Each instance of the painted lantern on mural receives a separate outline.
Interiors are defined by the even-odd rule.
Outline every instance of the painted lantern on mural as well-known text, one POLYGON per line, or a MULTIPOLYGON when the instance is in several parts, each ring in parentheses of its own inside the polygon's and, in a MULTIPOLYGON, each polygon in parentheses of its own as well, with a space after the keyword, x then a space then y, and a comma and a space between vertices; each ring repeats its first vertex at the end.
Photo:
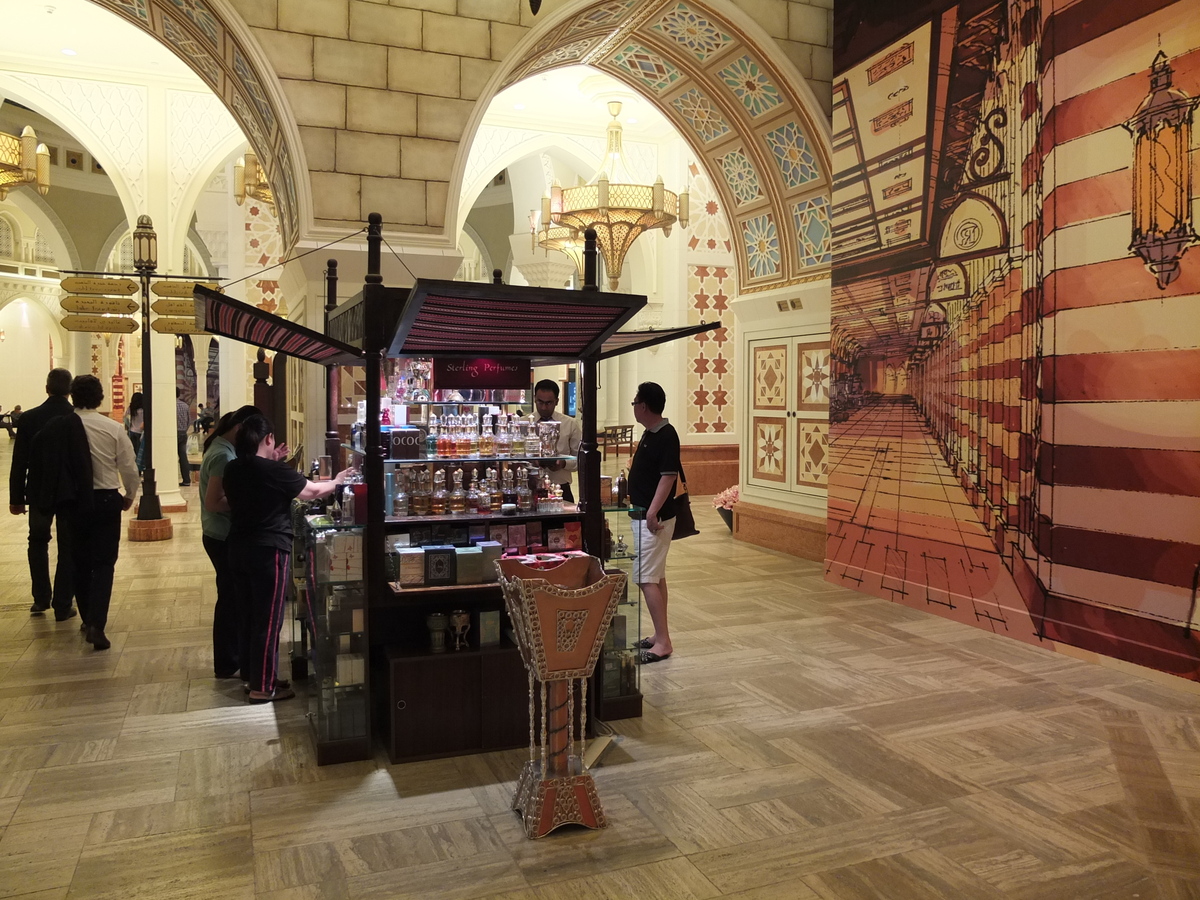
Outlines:
POLYGON ((1133 188, 1133 222, 1131 250, 1141 257, 1156 278, 1160 289, 1164 289, 1179 275, 1179 260, 1196 237, 1191 220, 1191 171, 1189 155, 1193 109, 1198 102, 1172 86, 1173 71, 1165 54, 1159 50, 1151 67, 1151 90, 1132 119, 1124 124, 1134 137, 1133 188))

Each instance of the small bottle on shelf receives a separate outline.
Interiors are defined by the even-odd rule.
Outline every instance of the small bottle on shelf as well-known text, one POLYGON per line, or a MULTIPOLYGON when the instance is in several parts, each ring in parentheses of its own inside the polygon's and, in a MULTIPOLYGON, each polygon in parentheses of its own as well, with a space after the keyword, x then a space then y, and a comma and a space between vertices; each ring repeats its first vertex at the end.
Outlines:
POLYGON ((502 503, 507 504, 517 504, 517 498, 516 487, 514 481, 514 474, 511 467, 504 470, 502 478, 502 503))
POLYGON ((524 439, 524 454, 528 457, 537 457, 541 455, 541 441, 538 435, 536 420, 535 416, 531 414, 528 419, 524 439))
POLYGON ((486 479, 482 479, 477 492, 475 511, 480 514, 489 514, 492 510, 490 487, 486 479))
POLYGON ((434 474, 434 485, 430 500, 430 511, 432 515, 444 515, 447 511, 448 499, 448 495, 445 484, 445 468, 438 468, 434 474))
POLYGON ((479 455, 482 457, 494 457, 496 453, 495 436, 492 429, 492 419, 491 415, 483 415, 482 420, 479 449, 479 455))
POLYGON ((442 417, 442 423, 438 433, 437 442, 437 458, 445 458, 453 456, 452 417, 448 415, 442 417))
POLYGON ((416 516, 425 516, 430 514, 431 496, 428 487, 428 472, 424 466, 416 471, 416 481, 410 497, 410 514, 416 516))
POLYGON ((469 471, 468 480, 468 487, 466 493, 466 506, 465 510, 468 514, 477 512, 479 494, 477 484, 477 470, 473 468, 469 471))
POLYGON ((503 502, 503 494, 496 468, 488 468, 487 473, 487 480, 489 492, 490 508, 493 511, 499 511, 503 502))
POLYGON ((408 488, 407 473, 401 468, 396 475, 396 487, 393 504, 392 514, 397 517, 405 517, 409 516, 410 498, 408 488))
POLYGON ((466 494, 463 488, 463 472, 461 468, 456 468, 453 474, 453 489, 450 494, 448 500, 448 510, 451 515, 460 515, 466 512, 466 494))
POLYGON ((437 452, 439 425, 439 420, 437 416, 431 413, 429 417, 428 430, 425 442, 425 458, 432 458, 437 456, 437 452))
POLYGON ((504 458, 509 456, 511 451, 511 438, 509 435, 504 414, 500 414, 497 418, 497 425, 495 439, 495 454, 497 457, 504 458))
POLYGON ((479 428, 479 419, 478 414, 473 413, 468 416, 469 457, 478 457, 480 454, 481 444, 479 428))
POLYGON ((531 511, 533 507, 532 498, 532 492, 529 485, 529 480, 528 469, 524 466, 519 466, 517 474, 517 481, 516 492, 518 509, 523 512, 531 511))

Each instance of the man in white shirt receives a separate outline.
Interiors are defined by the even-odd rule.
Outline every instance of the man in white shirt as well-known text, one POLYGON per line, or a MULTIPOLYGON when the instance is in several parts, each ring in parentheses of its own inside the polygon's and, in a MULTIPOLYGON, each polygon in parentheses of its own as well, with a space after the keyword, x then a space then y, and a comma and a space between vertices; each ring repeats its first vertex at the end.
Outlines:
POLYGON ((137 494, 139 477, 132 444, 122 425, 96 410, 105 397, 100 380, 91 375, 81 375, 72 380, 71 400, 86 432, 91 456, 93 480, 92 508, 88 515, 77 517, 74 543, 76 600, 85 626, 85 639, 98 650, 108 649, 111 645, 105 634, 115 566, 118 556, 121 531, 121 513, 132 507, 137 494))
POLYGON ((559 400, 559 386, 554 380, 544 379, 535 384, 534 397, 535 406, 539 421, 555 421, 560 423, 560 427, 557 446, 557 456, 571 456, 570 459, 548 462, 543 465, 543 471, 549 475, 551 483, 562 486, 565 501, 571 503, 575 502, 571 486, 572 474, 578 467, 577 457, 581 434, 580 427, 574 418, 559 414, 555 411, 559 400))

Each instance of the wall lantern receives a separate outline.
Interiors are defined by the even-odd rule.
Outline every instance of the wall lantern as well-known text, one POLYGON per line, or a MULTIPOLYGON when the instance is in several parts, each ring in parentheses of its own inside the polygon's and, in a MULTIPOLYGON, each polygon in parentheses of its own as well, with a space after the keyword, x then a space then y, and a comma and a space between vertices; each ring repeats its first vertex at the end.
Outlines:
POLYGON ((242 205, 247 197, 269 204, 274 207, 273 193, 266 179, 265 173, 252 150, 247 150, 243 157, 237 160, 234 167, 235 199, 238 205, 242 205))
POLYGON ((41 195, 46 195, 49 188, 49 148, 43 143, 39 143, 33 128, 26 126, 19 137, 0 132, 0 201, 5 199, 11 186, 34 185, 41 195))
POLYGON ((1132 119, 1123 124, 1134 135, 1132 240, 1129 249, 1142 258, 1162 290, 1178 277, 1180 259, 1189 245, 1196 240, 1191 218, 1191 170, 1189 157, 1193 109, 1198 102, 1172 86, 1173 71, 1165 54, 1160 50, 1154 59, 1151 69, 1151 89, 1132 119))

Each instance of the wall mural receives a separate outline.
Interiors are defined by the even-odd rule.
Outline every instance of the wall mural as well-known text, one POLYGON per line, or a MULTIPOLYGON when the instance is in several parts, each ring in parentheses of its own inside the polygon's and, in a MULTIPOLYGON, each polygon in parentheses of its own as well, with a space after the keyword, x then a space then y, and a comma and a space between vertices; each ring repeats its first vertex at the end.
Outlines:
POLYGON ((1064 643, 1200 681, 1200 621, 1192 591, 1200 549, 1200 255, 1185 251, 1195 241, 1192 119, 1200 92, 1200 23, 1190 2, 1108 4, 1097 0, 964 0, 885 17, 889 32, 838 18, 839 72, 834 79, 834 283, 832 317, 828 580, 1048 648, 1064 643))

